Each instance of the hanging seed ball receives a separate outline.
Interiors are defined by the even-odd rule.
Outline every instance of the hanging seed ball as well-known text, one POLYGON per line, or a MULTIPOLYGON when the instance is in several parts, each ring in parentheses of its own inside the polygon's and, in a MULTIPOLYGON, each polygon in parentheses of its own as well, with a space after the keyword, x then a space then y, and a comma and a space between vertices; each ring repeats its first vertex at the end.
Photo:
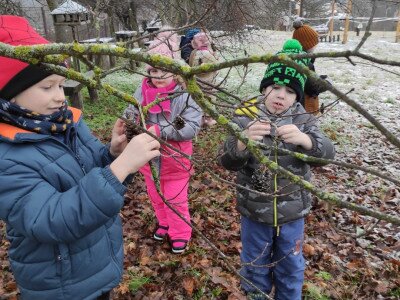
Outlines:
POLYGON ((126 124, 126 134, 125 132, 128 142, 135 136, 139 134, 140 134, 140 132, 137 127, 136 127, 132 121, 127 121, 126 124))
POLYGON ((180 129, 184 128, 185 124, 185 120, 180 116, 177 116, 173 122, 173 126, 174 126, 176 130, 180 130, 180 129))
POLYGON ((264 165, 260 165, 254 172, 252 176, 252 184, 254 189, 260 192, 266 193, 270 193, 273 191, 271 187, 272 176, 273 176, 266 166, 264 165))

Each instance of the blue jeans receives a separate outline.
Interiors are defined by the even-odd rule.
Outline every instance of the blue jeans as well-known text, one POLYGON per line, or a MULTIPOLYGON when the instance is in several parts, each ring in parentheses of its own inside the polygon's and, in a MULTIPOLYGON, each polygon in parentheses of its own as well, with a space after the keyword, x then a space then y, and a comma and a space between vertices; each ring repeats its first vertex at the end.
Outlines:
MULTIPOLYGON (((302 248, 304 232, 304 219, 300 219, 283 225, 279 227, 279 235, 277 235, 277 228, 259 222, 253 221, 246 217, 241 216, 241 236, 242 246, 241 261, 243 265, 240 271, 241 275, 250 281, 261 290, 267 294, 271 293, 272 285, 275 285, 275 299, 284 300, 300 300, 301 298, 304 276, 305 262, 302 253, 302 248)), ((241 286, 247 293, 256 291, 256 289, 241 279, 241 286)))

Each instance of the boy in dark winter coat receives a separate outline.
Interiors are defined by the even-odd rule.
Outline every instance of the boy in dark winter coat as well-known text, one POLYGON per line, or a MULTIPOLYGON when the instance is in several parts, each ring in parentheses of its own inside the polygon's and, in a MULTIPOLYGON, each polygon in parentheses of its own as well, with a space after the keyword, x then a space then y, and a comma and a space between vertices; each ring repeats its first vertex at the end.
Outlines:
MULTIPOLYGON (((108 299, 110 290, 119 283, 123 270, 123 245, 122 228, 119 212, 123 206, 126 187, 122 184, 128 175, 135 172, 152 158, 160 155, 158 142, 146 134, 139 135, 127 143, 123 121, 118 120, 113 128, 111 144, 105 146, 94 137, 82 119, 80 110, 68 107, 63 90, 64 77, 50 73, 39 66, 30 65, 15 59, 0 57, 0 217, 7 224, 7 237, 10 241, 9 256, 12 271, 21 293, 21 299, 31 300, 94 299, 108 299)), ((0 42, 12 45, 48 44, 23 18, 15 16, 0 16, 0 42)))
MULTIPOLYGON (((231 135, 224 144, 224 152, 219 160, 226 169, 237 171, 237 182, 248 189, 237 188, 237 208, 241 215, 242 265, 241 274, 266 294, 270 293, 273 285, 275 286, 275 299, 300 300, 304 274, 304 260, 302 253, 304 226, 304 217, 309 213, 311 206, 311 194, 265 167, 246 149, 246 145, 231 135)), ((307 180, 311 178, 310 165, 289 155, 278 153, 279 148, 294 151, 321 158, 334 158, 334 148, 330 140, 321 133, 313 115, 307 114, 298 100, 303 97, 306 76, 295 69, 281 63, 272 63, 268 66, 260 86, 261 96, 236 111, 235 121, 243 130, 245 135, 251 140, 262 142, 267 146, 263 153, 280 166, 307 180)), ((243 280, 242 287, 250 299, 266 299, 255 288, 243 280)), ((282 53, 301 53, 301 45, 295 40, 290 40, 285 43, 282 53)), ((297 63, 306 65, 307 61, 297 59, 297 63)))

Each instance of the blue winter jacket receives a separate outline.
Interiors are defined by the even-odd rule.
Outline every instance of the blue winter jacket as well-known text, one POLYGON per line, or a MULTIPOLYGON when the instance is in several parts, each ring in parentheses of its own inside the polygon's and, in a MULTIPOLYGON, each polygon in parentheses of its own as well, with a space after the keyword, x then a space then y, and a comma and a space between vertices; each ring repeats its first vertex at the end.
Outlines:
POLYGON ((73 152, 61 141, 51 136, 26 131, 0 122, 0 218, 7 223, 7 237, 10 241, 9 256, 13 273, 21 293, 22 299, 32 300, 81 299, 93 299, 116 286, 119 282, 122 274, 123 250, 122 228, 119 212, 123 205, 123 196, 126 189, 111 172, 108 166, 112 160, 108 148, 95 138, 80 117, 81 111, 72 108, 76 130, 77 153, 73 152))

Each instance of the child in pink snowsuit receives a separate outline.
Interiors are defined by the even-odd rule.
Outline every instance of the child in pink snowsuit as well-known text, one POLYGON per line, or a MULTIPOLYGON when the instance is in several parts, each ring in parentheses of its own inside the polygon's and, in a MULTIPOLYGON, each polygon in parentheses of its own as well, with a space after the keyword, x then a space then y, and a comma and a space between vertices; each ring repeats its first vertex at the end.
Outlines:
MULTIPOLYGON (((182 87, 177 83, 174 74, 166 72, 148 65, 146 69, 149 76, 144 78, 141 85, 136 91, 134 96, 143 107, 157 100, 162 99, 164 100, 149 109, 146 119, 147 127, 154 124, 160 138, 175 148, 188 155, 192 155, 192 140, 200 130, 202 115, 202 110, 191 97, 188 93, 184 93, 182 87)), ((162 143, 160 158, 151 161, 159 173, 161 191, 166 200, 190 223, 190 218, 188 204, 188 188, 190 177, 193 172, 192 164, 189 159, 162 143)), ((139 171, 144 175, 148 193, 158 222, 157 228, 153 236, 156 241, 163 241, 168 235, 173 253, 182 253, 186 248, 192 232, 191 227, 187 224, 165 204, 156 189, 148 163, 139 171)), ((175 45, 175 40, 172 36, 165 39, 156 38, 148 53, 154 54, 156 53, 173 58, 178 55, 174 53, 175 45)), ((130 104, 123 114, 128 118, 133 118, 138 122, 138 110, 130 104)))

